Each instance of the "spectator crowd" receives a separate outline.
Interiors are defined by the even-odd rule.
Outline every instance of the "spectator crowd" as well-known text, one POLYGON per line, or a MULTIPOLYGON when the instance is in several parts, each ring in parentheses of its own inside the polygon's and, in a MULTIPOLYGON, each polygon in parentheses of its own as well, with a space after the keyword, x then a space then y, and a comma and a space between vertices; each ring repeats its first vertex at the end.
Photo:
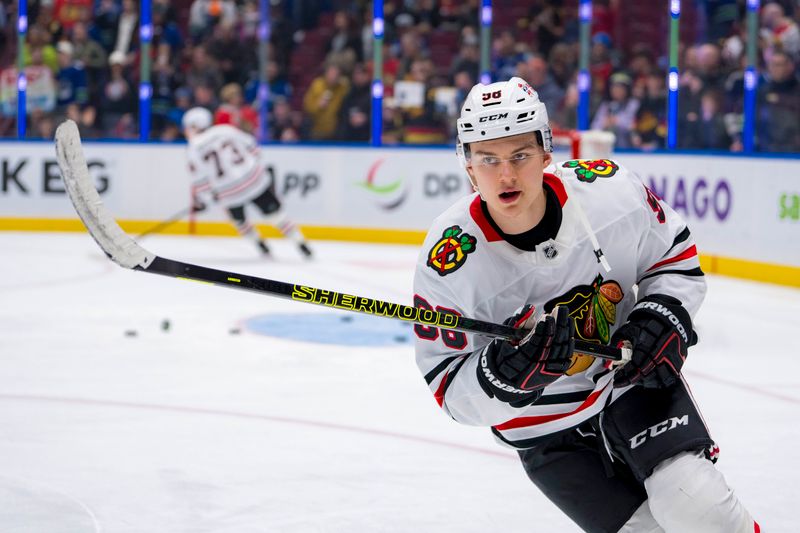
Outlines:
MULTIPOLYGON (((85 137, 138 139, 138 88, 142 63, 149 65, 152 88, 151 139, 166 141, 181 139, 180 120, 187 108, 200 105, 213 111, 216 123, 230 123, 252 133, 259 130, 259 0, 152 0, 153 35, 148 57, 143 57, 139 34, 139 3, 135 0, 28 0, 28 35, 17 50, 16 1, 0 0, 0 136, 15 137, 17 58, 20 54, 27 79, 27 136, 34 138, 51 138, 56 125, 67 116, 77 121, 85 137)), ((287 0, 270 2, 270 34, 265 71, 269 81, 268 134, 273 141, 365 142, 370 138, 371 84, 374 72, 371 3, 363 0, 287 0)), ((383 143, 453 143, 455 118, 467 93, 479 77, 480 59, 478 16, 481 0, 386 0, 381 72, 384 80, 383 143)), ((666 0, 655 2, 665 8, 650 20, 635 10, 644 3, 631 0, 595 0, 589 64, 591 77, 590 112, 591 128, 615 133, 618 147, 648 150, 665 148, 667 104, 666 72, 668 67, 666 0), (630 37, 637 31, 653 39, 630 37)), ((685 0, 679 56, 679 148, 741 151, 747 50, 746 0, 685 0)), ((522 76, 538 91, 556 128, 573 130, 577 125, 578 0, 494 0, 490 71, 494 80, 522 76)), ((800 0, 766 0, 760 8, 757 49, 756 146, 763 152, 800 152, 800 0)))

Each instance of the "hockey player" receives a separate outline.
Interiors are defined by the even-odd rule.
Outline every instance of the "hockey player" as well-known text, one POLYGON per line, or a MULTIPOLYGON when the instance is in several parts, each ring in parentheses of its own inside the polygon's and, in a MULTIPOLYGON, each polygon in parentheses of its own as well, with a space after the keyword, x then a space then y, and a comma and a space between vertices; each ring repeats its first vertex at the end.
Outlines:
MULTIPOLYGON (((427 236, 415 273, 415 306, 490 321, 502 321, 531 331, 520 343, 420 325, 415 326, 417 363, 441 409, 462 424, 489 426, 499 442, 517 450, 529 479, 583 530, 593 532, 680 532, 750 533, 760 530, 714 465, 718 452, 681 373, 689 346, 697 341, 691 324, 707 290, 690 230, 678 215, 614 160, 570 161, 553 165, 547 111, 534 90, 521 78, 473 88, 464 102, 459 121, 457 154, 476 192, 460 200, 435 220, 427 236), (632 348, 632 359, 623 366, 573 353, 574 339, 632 348)), ((548 530, 533 520, 527 530, 548 530)))
POLYGON ((284 235, 295 242, 304 257, 311 258, 312 252, 299 230, 282 212, 281 204, 276 195, 274 170, 261 162, 257 143, 254 137, 232 126, 223 124, 212 126, 212 114, 204 108, 196 107, 187 111, 181 121, 188 144, 188 155, 190 171, 193 177, 192 192, 195 213, 206 209, 200 196, 207 194, 226 209, 239 234, 252 240, 265 255, 269 255, 269 248, 256 229, 247 219, 245 212, 245 204, 253 204, 266 216, 266 220, 277 227, 284 235))

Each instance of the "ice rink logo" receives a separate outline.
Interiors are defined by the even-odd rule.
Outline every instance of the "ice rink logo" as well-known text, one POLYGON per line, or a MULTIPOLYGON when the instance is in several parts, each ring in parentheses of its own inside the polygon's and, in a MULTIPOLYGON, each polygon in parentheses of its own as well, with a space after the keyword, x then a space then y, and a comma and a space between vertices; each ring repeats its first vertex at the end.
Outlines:
POLYGON ((374 162, 369 169, 365 181, 355 183, 359 186, 371 193, 380 208, 388 211, 396 209, 404 203, 408 195, 408 189, 402 177, 384 184, 378 177, 378 171, 385 161, 384 157, 374 162))

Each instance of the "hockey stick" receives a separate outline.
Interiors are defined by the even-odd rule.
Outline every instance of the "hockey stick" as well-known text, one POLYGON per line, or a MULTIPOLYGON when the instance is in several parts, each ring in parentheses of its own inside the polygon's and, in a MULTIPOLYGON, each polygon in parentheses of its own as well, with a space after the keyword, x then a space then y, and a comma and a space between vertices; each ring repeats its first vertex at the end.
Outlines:
POLYGON ((192 212, 193 206, 188 206, 177 213, 153 226, 137 235, 135 239, 140 239, 151 234, 157 233, 175 223, 179 221, 192 212))
MULTIPOLYGON (((58 161, 66 189, 75 209, 93 238, 110 259, 124 268, 241 289, 288 299, 442 328, 456 330, 512 340, 521 340, 528 332, 510 326, 482 321, 449 313, 444 313, 358 296, 204 267, 157 256, 142 247, 123 231, 103 204, 90 178, 81 145, 77 126, 69 119, 59 126, 55 136, 58 161)), ((621 349, 576 339, 575 353, 617 361, 624 359, 621 349)))

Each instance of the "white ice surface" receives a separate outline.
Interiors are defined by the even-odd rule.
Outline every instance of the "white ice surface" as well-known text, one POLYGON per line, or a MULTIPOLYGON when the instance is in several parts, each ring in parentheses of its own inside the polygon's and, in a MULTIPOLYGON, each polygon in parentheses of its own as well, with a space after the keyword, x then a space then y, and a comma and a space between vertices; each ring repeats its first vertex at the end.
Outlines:
MULTIPOLYGON (((572 532, 578 530, 530 484, 513 453, 495 444, 487 429, 459 426, 440 412, 416 368, 410 344, 384 348, 348 348, 276 339, 250 333, 228 334, 244 320, 271 311, 326 313, 319 307, 125 270, 105 260, 87 234, 0 234, 0 532, 487 532, 572 532), (171 322, 170 332, 160 330, 164 318, 171 322), (125 330, 137 330, 137 337, 125 337, 125 330)), ((800 386, 797 337, 800 332, 800 291, 710 276, 708 298, 697 320, 701 343, 692 350, 685 372, 722 453, 718 466, 766 532, 796 532, 800 460, 795 448, 800 441, 800 386)), ((295 282, 409 304, 416 248, 315 242, 318 260, 306 264, 286 242, 273 242, 275 261, 259 260, 250 244, 240 239, 155 237, 142 244, 163 256, 289 282, 295 282)))

